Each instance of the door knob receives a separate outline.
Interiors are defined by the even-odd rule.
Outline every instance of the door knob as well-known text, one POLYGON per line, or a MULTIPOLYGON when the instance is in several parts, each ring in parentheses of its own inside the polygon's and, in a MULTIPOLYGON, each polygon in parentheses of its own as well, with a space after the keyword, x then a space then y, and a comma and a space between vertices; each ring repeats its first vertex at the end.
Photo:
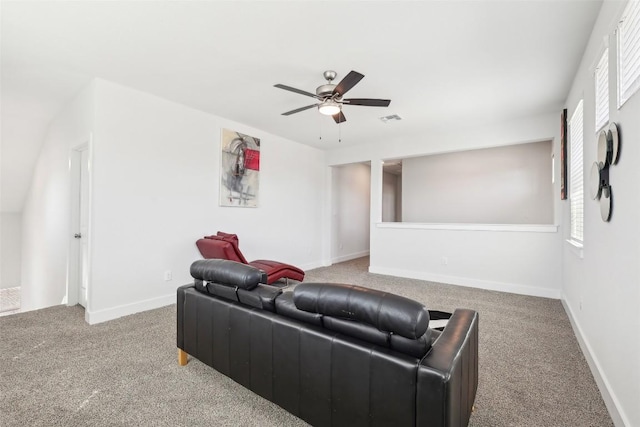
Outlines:
POLYGON ((74 238, 79 239, 82 237, 81 233, 76 233, 75 235, 74 233, 74 238))

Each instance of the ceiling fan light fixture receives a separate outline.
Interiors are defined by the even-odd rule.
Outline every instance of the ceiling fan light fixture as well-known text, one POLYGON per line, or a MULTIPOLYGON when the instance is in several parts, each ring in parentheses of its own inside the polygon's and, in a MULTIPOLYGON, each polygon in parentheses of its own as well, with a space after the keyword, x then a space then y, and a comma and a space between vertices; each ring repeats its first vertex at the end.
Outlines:
POLYGON ((322 102, 318 107, 319 112, 324 115, 331 116, 340 113, 340 107, 338 103, 334 101, 330 100, 329 100, 322 102))

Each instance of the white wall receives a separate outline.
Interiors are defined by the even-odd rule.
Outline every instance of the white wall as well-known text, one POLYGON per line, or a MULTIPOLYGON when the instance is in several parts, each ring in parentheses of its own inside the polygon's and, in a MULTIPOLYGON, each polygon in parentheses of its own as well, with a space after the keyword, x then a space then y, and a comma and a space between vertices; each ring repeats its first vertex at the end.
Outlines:
MULTIPOLYGON (((554 226, 522 227, 514 226, 496 229, 477 228, 457 229, 418 227, 407 223, 397 224, 381 223, 382 205, 382 160, 499 146, 538 141, 553 140, 555 156, 559 159, 559 146, 556 142, 559 136, 559 115, 554 114, 473 128, 460 128, 444 134, 418 134, 406 140, 390 140, 382 144, 346 147, 328 152, 327 157, 328 166, 371 160, 371 230, 370 272, 441 281, 447 283, 487 288, 540 296, 559 298, 561 285, 561 234, 554 226)), ((559 199, 558 178, 553 192, 555 201, 559 199)), ((556 203, 554 209, 555 225, 560 217, 556 203)), ((555 176, 559 177, 559 170, 555 170, 555 176)))
POLYGON ((93 85, 89 85, 64 107, 50 125, 35 167, 29 191, 26 197, 22 218, 22 272, 21 305, 22 310, 30 310, 62 303, 66 295, 67 277, 67 261, 72 237, 70 226, 71 205, 70 192, 71 184, 69 168, 70 149, 89 141, 93 123, 93 85))
POLYGON ((392 174, 387 172, 383 172, 382 205, 382 222, 394 222, 398 221, 397 215, 398 209, 397 202, 399 198, 398 191, 398 175, 392 174))
MULTIPOLYGON (((564 258, 563 273, 563 300, 593 371, 616 425, 640 426, 640 289, 640 143, 640 92, 636 93, 621 109, 617 110, 616 93, 617 69, 615 28, 626 2, 605 1, 566 103, 566 107, 571 115, 580 99, 584 99, 584 156, 585 178, 597 156, 597 140, 595 132, 593 66, 601 56, 604 46, 604 37, 608 36, 609 43, 610 120, 618 123, 621 130, 622 146, 619 163, 611 168, 610 175, 613 197, 613 210, 610 223, 601 221, 598 202, 589 199, 588 178, 585 182, 584 258, 567 243, 563 243, 564 258)), ((569 225, 569 201, 563 204, 563 221, 569 225)), ((565 227, 564 238, 569 238, 568 227, 565 227)))
POLYGON ((533 143, 416 157, 404 159, 402 172, 404 181, 402 199, 405 222, 437 223, 516 224, 553 224, 553 186, 551 180, 551 161, 552 145, 550 140, 533 143))
POLYGON ((241 248, 248 259, 273 259, 308 268, 321 265, 322 257, 322 219, 326 168, 323 152, 246 126, 100 79, 96 83, 96 117, 94 137, 92 226, 91 235, 91 281, 89 295, 88 320, 92 323, 174 302, 176 287, 190 282, 189 265, 201 257, 195 245, 196 239, 220 230, 239 234, 241 248), (261 138, 260 204, 258 208, 219 208, 220 135, 223 127, 261 138), (164 282, 164 271, 173 271, 173 280, 164 282))
POLYGON ((0 214, 0 289, 16 287, 21 286, 21 255, 22 213, 13 213, 5 212, 0 214))
POLYGON ((399 222, 403 222, 402 205, 402 190, 403 186, 402 181, 403 183, 402 174, 398 175, 397 174, 395 195, 396 195, 395 205, 396 209, 395 216, 395 221, 399 222))
POLYGON ((375 226, 371 243, 371 272, 396 276, 537 296, 559 298, 561 273, 560 266, 561 248, 554 227, 537 230, 533 228, 504 228, 488 229, 484 227, 472 228, 449 228, 445 225, 416 225, 404 223, 400 224, 380 224, 375 226))
POLYGON ((335 263, 369 255, 369 228, 370 208, 371 168, 369 164, 356 163, 348 165, 333 167, 332 172, 332 252, 331 261, 335 263))

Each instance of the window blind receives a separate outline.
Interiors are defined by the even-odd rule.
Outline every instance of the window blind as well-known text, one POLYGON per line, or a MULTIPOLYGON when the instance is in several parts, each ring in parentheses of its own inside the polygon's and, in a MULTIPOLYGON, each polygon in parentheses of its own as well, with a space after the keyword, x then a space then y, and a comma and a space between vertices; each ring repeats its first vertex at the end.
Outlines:
POLYGON ((618 36, 618 80, 619 106, 623 105, 640 87, 640 1, 629 0, 618 26, 617 32, 618 36))
POLYGON ((569 192, 570 196, 571 226, 571 239, 578 241, 583 242, 584 205, 583 164, 583 101, 581 100, 575 110, 570 121, 570 183, 569 192))
POLYGON ((599 61, 594 74, 595 86, 595 132, 597 133, 609 120, 609 96, 608 49, 605 49, 601 58, 599 61))

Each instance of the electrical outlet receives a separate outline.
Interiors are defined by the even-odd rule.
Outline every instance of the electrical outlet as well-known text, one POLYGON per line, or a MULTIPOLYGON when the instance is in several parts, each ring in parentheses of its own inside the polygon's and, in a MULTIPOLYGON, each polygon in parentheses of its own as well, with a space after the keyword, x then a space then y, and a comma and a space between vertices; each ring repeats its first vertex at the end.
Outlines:
POLYGON ((448 264, 448 258, 445 256, 444 255, 441 259, 441 264, 445 266, 449 265, 448 264))
POLYGON ((172 272, 170 270, 166 270, 164 274, 164 280, 167 281, 171 281, 172 279, 172 272))

